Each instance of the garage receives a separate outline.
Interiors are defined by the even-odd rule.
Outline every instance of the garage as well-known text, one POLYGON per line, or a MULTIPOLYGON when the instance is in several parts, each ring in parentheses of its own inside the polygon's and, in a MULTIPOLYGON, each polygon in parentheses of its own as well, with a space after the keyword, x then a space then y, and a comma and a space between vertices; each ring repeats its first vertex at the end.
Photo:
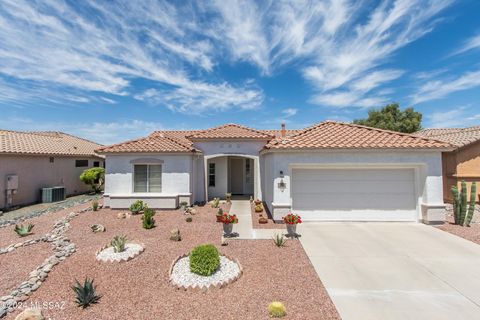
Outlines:
POLYGON ((418 216, 416 206, 417 202, 415 189, 415 172, 413 168, 292 168, 292 208, 294 212, 300 214, 305 221, 312 220, 388 221, 418 221, 418 216))

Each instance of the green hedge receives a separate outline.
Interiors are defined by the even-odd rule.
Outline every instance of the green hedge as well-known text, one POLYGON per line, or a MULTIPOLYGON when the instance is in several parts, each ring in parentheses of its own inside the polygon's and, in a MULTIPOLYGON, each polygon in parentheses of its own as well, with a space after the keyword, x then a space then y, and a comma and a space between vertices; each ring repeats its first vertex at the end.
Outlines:
POLYGON ((190 268, 191 272, 204 276, 209 276, 217 270, 220 265, 220 258, 219 253, 217 249, 214 245, 206 244, 195 247, 190 254, 190 268))

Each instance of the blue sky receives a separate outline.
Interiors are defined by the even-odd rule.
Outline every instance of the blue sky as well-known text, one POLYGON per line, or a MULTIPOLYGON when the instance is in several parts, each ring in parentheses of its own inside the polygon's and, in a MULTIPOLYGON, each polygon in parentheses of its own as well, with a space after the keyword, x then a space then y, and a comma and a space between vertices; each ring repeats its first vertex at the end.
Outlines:
POLYGON ((369 108, 381 107, 390 102, 398 102, 403 108, 412 106, 424 114, 423 127, 480 126, 480 1, 424 0, 356 1, 352 0, 310 1, 191 1, 37 1, 1 0, 0 8, 0 128, 18 130, 61 130, 106 144, 146 135, 153 130, 203 128, 233 122, 257 128, 278 128, 283 120, 289 128, 300 128, 328 119, 347 121, 366 116, 369 108))

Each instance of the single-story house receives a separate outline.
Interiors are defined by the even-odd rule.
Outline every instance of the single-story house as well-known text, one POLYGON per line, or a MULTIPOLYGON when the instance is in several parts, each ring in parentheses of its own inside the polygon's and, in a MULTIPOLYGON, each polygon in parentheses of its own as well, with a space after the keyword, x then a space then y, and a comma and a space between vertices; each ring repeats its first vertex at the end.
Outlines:
POLYGON ((66 196, 88 192, 90 188, 78 179, 84 169, 91 167, 104 167, 104 158, 94 152, 102 145, 61 132, 22 132, 6 130, 0 130, 0 210, 33 203, 40 201, 40 189, 59 186, 64 187, 66 196))
POLYGON ((427 129, 418 132, 415 134, 423 137, 430 138, 450 143, 456 148, 449 152, 444 152, 442 156, 443 168, 444 201, 451 203, 452 199, 451 189, 453 185, 460 187, 462 179, 467 182, 468 197, 470 197, 470 187, 472 182, 476 182, 477 186, 477 190, 476 201, 479 201, 480 185, 480 125, 475 127, 461 128, 427 129))
POLYGON ((283 124, 281 130, 257 130, 235 124, 228 124, 204 130, 178 131, 156 131, 146 137, 100 148, 97 152, 106 156, 107 163, 104 204, 112 208, 127 208, 134 200, 141 199, 153 208, 177 208, 180 202, 203 202, 216 197, 224 197, 227 192, 237 195, 248 195, 263 200, 276 221, 291 211, 300 214, 304 221, 414 221, 437 222, 444 220, 444 209, 442 179, 442 153, 454 149, 448 143, 401 133, 333 121, 325 121, 303 130, 286 130, 283 124))

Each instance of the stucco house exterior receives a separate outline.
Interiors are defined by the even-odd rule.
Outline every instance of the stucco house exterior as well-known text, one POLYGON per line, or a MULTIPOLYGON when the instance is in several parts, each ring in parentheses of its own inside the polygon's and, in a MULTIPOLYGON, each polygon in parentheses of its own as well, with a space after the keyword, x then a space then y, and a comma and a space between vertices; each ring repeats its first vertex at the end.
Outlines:
POLYGON ((0 210, 33 203, 40 201, 40 189, 50 187, 61 186, 65 187, 66 196, 88 192, 90 188, 78 179, 83 170, 89 167, 104 167, 104 158, 94 152, 102 145, 60 132, 22 132, 6 130, 0 130, 0 210))
POLYGON ((453 150, 451 144, 426 138, 346 123, 325 121, 303 130, 266 130, 257 130, 235 124, 228 124, 205 130, 179 131, 156 131, 146 137, 100 148, 97 152, 106 156, 105 205, 114 208, 127 208, 134 200, 141 199, 154 208, 176 208, 182 200, 190 203, 207 201, 215 197, 224 197, 227 192, 237 195, 249 195, 264 201, 276 221, 290 211, 300 214, 304 221, 414 221, 439 222, 444 220, 444 210, 442 176, 442 152, 453 150))
MULTIPOLYGON (((470 187, 472 182, 475 182, 480 189, 480 126, 474 126, 476 127, 460 128, 428 129, 417 132, 416 135, 447 142, 456 147, 453 151, 442 153, 443 171, 444 201, 451 203, 452 201, 451 187, 456 185, 460 187, 461 181, 465 180, 467 184, 468 196, 470 198, 470 187)), ((476 196, 476 201, 479 201, 479 191, 476 196)))

